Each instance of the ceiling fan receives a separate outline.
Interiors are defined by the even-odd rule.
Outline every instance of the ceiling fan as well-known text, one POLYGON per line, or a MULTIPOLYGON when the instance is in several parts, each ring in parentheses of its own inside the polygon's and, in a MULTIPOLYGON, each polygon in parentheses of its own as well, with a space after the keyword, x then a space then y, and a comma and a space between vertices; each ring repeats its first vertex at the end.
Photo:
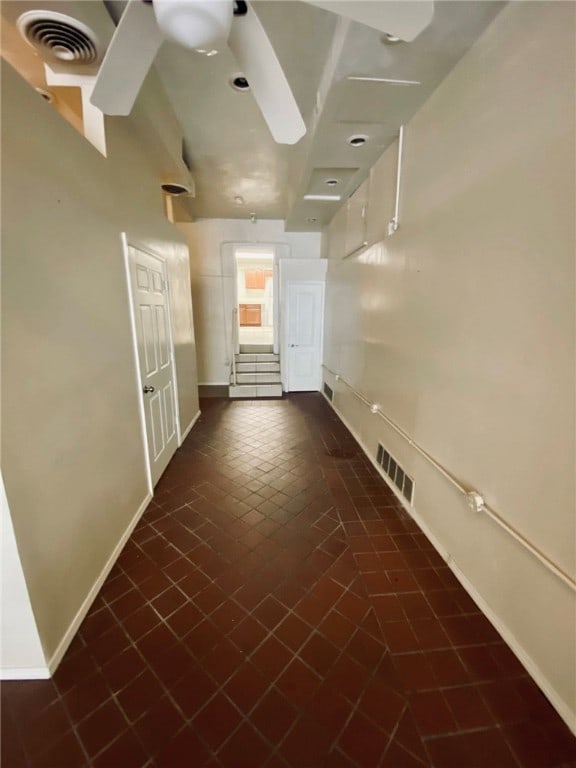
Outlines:
MULTIPOLYGON (((251 90, 276 143, 295 144, 306 133, 306 127, 276 54, 257 15, 247 2, 228 0, 129 0, 99 69, 91 99, 92 103, 107 115, 128 115, 148 72, 163 41, 169 39, 207 56, 215 55, 225 44, 230 48, 251 90)), ((303 1, 367 25, 406 41, 413 40, 431 21, 434 9, 433 0, 387 0, 380 2, 357 0, 335 0, 330 2, 303 1)))

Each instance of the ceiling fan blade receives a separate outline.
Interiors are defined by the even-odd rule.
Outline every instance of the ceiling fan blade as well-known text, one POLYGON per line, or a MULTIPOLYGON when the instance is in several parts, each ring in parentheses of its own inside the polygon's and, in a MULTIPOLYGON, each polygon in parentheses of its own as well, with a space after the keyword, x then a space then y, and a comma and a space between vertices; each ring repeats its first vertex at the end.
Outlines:
POLYGON ((434 13, 434 0, 386 0, 382 2, 373 2, 373 0, 336 0, 332 1, 316 0, 303 0, 305 2, 361 23, 385 33, 391 34, 405 41, 412 41, 430 24, 434 13))
POLYGON ((282 144, 296 144, 306 132, 306 127, 289 85, 274 50, 262 25, 253 9, 248 5, 247 14, 234 18, 228 43, 244 75, 248 81, 251 90, 275 141, 282 144))
POLYGON ((131 111, 137 96, 164 38, 157 24, 153 8, 139 0, 130 0, 119 22, 96 77, 96 82, 90 101, 106 115, 128 115, 131 111))

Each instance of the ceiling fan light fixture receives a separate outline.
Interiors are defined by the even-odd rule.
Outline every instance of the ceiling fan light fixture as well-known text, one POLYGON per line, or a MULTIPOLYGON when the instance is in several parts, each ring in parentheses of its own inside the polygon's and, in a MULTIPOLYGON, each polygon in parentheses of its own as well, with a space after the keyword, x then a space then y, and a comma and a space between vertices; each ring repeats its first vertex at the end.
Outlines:
POLYGON ((180 0, 154 0, 153 7, 158 25, 166 37, 190 49, 209 51, 217 49, 220 43, 225 44, 230 32, 233 15, 233 3, 222 0, 215 2, 211 0, 188 0, 184 2, 180 0))

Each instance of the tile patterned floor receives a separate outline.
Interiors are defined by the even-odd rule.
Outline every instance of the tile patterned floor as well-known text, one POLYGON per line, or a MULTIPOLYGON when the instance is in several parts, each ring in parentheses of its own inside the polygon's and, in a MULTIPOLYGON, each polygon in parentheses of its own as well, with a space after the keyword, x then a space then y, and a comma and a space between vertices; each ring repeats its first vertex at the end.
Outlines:
POLYGON ((320 395, 299 395, 279 401, 204 401, 201 419, 166 471, 155 496, 109 577, 53 680, 3 683, 3 766, 14 768, 179 768, 288 768, 568 768, 576 765, 576 741, 387 487, 320 395))

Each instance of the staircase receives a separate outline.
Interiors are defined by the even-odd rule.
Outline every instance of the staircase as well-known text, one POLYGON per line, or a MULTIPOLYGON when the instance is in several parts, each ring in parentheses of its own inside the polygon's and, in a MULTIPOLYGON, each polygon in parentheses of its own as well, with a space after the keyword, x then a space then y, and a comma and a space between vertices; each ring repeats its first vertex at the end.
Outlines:
POLYGON ((249 398, 282 397, 282 388, 280 372, 280 359, 278 354, 274 354, 271 346, 263 345, 240 345, 240 354, 236 354, 232 370, 229 394, 229 398, 249 398))

